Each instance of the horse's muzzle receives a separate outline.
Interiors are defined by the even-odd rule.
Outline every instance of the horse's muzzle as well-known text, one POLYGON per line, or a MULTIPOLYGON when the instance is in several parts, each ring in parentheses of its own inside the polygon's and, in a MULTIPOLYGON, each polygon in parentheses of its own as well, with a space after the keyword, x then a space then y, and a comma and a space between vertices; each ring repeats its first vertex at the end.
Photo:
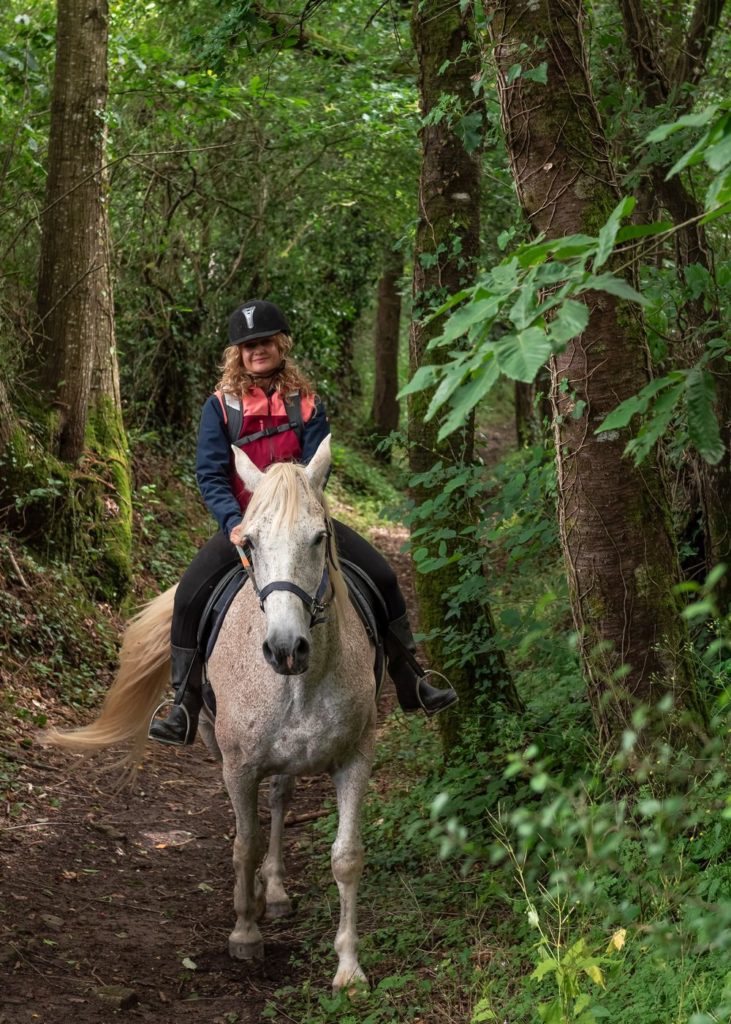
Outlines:
POLYGON ((264 658, 276 673, 284 675, 299 675, 305 672, 309 666, 310 643, 304 636, 300 636, 291 643, 266 639, 262 646, 264 658))

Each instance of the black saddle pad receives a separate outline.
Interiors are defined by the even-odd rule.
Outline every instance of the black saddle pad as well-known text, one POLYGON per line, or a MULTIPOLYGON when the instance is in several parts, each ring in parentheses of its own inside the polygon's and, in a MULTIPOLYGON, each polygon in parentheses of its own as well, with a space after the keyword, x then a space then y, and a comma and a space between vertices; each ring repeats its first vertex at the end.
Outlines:
MULTIPOLYGON (((387 619, 385 603, 375 584, 365 572, 357 566, 345 560, 341 560, 341 566, 351 602, 355 608, 375 649, 374 675, 375 679, 375 694, 377 698, 385 673, 385 663, 384 636, 387 619)), ((205 668, 214 648, 222 625, 233 599, 247 582, 248 577, 242 565, 236 565, 219 583, 209 599, 200 621, 198 633, 198 647, 204 657, 203 700, 210 712, 215 716, 216 708, 215 694, 208 680, 205 668)))

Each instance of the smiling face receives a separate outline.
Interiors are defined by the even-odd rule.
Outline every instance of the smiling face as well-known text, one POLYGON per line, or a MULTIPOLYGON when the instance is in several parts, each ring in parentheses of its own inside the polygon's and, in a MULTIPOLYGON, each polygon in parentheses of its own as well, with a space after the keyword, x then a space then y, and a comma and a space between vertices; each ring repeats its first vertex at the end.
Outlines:
POLYGON ((239 347, 241 355, 242 364, 247 373, 256 376, 266 376, 277 370, 282 360, 282 355, 275 335, 270 337, 257 339, 242 343, 239 347))

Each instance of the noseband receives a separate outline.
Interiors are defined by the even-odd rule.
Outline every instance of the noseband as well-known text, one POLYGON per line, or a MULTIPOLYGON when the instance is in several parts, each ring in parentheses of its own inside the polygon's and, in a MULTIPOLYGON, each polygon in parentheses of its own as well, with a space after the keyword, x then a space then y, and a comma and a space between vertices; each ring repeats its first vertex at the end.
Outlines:
POLYGON ((293 593, 302 601, 310 615, 310 628, 327 620, 325 612, 332 600, 323 601, 329 585, 329 579, 328 564, 332 562, 332 530, 329 520, 326 520, 327 550, 324 570, 319 586, 315 594, 311 596, 296 584, 288 580, 274 581, 259 589, 255 576, 252 551, 249 542, 237 547, 243 566, 259 601, 260 609, 264 612, 264 602, 271 592, 278 591, 284 591, 293 593))

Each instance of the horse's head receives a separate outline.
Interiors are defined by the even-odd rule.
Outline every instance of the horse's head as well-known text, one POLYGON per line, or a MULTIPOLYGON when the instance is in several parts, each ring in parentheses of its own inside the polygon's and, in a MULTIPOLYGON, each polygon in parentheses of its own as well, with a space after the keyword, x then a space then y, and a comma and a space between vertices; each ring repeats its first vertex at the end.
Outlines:
POLYGON ((266 635, 262 648, 265 659, 278 674, 291 675, 303 674, 308 668, 311 643, 311 629, 317 617, 316 607, 327 587, 328 537, 329 526, 322 493, 330 465, 330 438, 326 437, 307 467, 286 463, 274 464, 264 473, 256 467, 244 452, 234 446, 236 470, 252 496, 244 518, 246 545, 267 626, 266 635))

